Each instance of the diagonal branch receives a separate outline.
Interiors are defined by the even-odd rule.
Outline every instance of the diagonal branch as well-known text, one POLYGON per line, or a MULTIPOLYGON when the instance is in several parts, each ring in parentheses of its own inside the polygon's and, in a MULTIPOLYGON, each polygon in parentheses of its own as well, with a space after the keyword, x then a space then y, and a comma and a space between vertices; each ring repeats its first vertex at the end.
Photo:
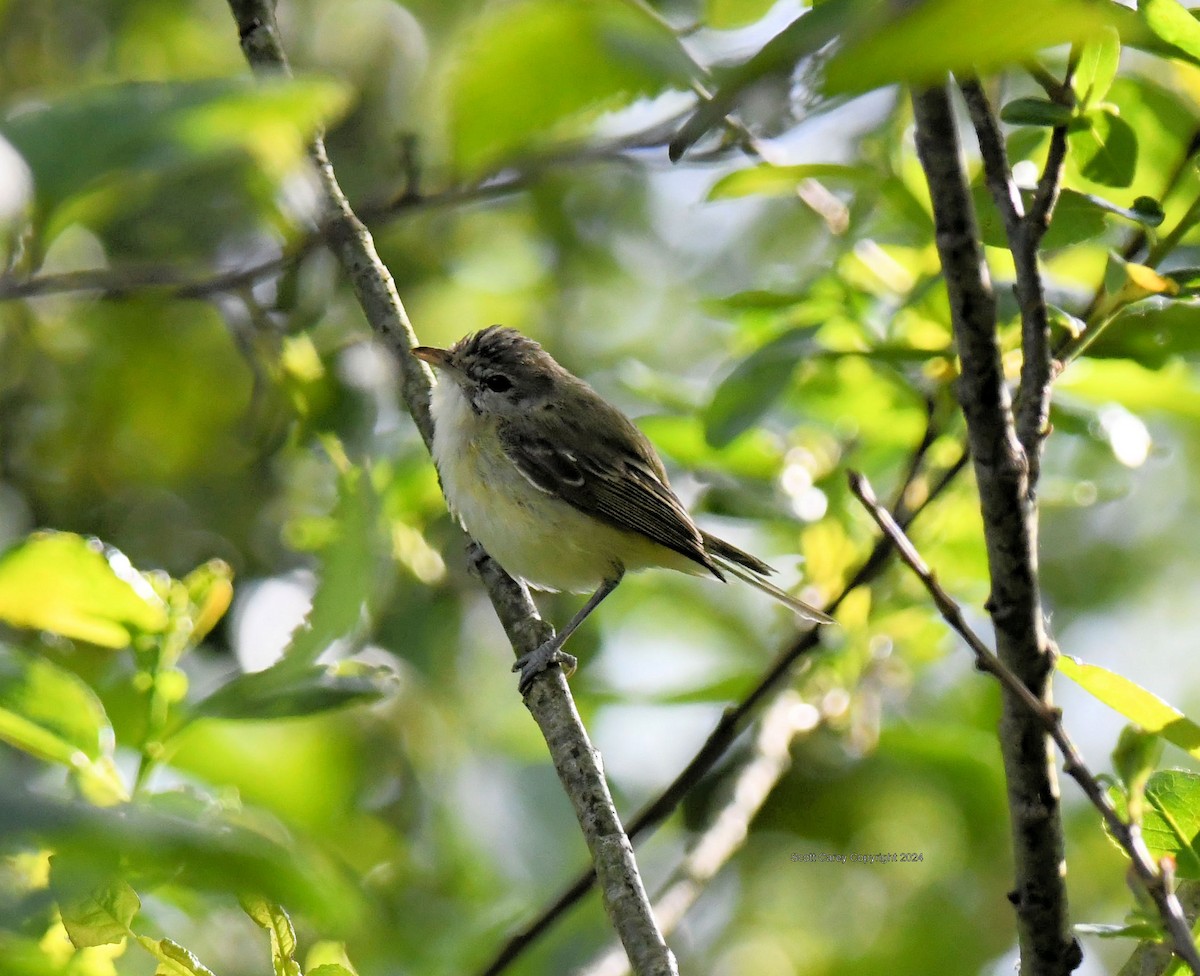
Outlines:
POLYGON ((1171 891, 1163 872, 1154 862, 1137 825, 1122 820, 1105 789, 1090 771, 1062 724, 1061 712, 1033 694, 967 624, 959 606, 940 584, 905 533, 878 503, 867 479, 856 472, 851 472, 849 478, 852 491, 882 530, 894 543, 902 559, 921 580, 944 619, 962 638, 973 651, 978 669, 993 675, 1013 698, 1018 700, 1054 741, 1065 760, 1064 771, 1078 783, 1087 797, 1100 813, 1110 833, 1129 858, 1136 876, 1155 905, 1177 955, 1192 968, 1193 973, 1200 974, 1200 955, 1179 901, 1171 891))
MULTIPOLYGON (((558 775, 575 809, 602 886, 605 907, 638 976, 673 976, 678 970, 654 920, 629 841, 621 825, 601 770, 600 758, 587 737, 561 670, 555 669, 537 679, 524 700, 546 740, 558 775)), ((428 404, 431 378, 427 367, 409 353, 417 341, 388 269, 377 256, 371 235, 351 209, 339 185, 320 134, 313 141, 309 151, 323 191, 325 241, 346 271, 371 327, 396 355, 402 378, 402 395, 427 445, 433 436, 428 404)), ((479 568, 491 599, 518 654, 531 650, 549 635, 549 628, 540 620, 525 588, 511 579, 491 559, 481 559, 479 568)), ((229 0, 244 54, 256 73, 286 73, 289 69, 275 23, 273 0, 229 0)))
MULTIPOLYGON (((942 85, 913 93, 917 152, 928 183, 934 210, 937 246, 947 286, 953 329, 962 367, 956 390, 964 414, 979 493, 992 591, 987 605, 994 624, 1000 658, 1040 700, 1048 701, 1053 649, 1045 633, 1037 571, 1037 510, 1029 479, 1028 457, 1017 436, 998 343, 995 303, 979 237, 947 87, 942 85)), ((1062 823, 1055 769, 1048 763, 1048 734, 1014 695, 1006 692, 1000 734, 1011 813, 1016 882, 1011 898, 1017 910, 1022 974, 1067 974, 1079 963, 1079 948, 1071 935, 1063 863, 1062 823)))

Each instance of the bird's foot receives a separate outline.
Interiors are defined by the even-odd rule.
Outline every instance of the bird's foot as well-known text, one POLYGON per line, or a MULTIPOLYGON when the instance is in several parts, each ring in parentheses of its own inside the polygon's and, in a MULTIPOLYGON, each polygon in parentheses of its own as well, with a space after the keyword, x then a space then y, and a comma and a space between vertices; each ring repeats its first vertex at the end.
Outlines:
POLYGON ((466 546, 466 554, 469 571, 478 578, 482 578, 482 569, 485 562, 490 558, 481 544, 473 540, 466 546))
POLYGON ((563 651, 556 640, 552 639, 545 642, 533 651, 518 658, 511 669, 515 672, 520 672, 518 687, 523 696, 528 693, 536 676, 556 665, 561 667, 565 677, 569 677, 577 668, 577 658, 563 651))

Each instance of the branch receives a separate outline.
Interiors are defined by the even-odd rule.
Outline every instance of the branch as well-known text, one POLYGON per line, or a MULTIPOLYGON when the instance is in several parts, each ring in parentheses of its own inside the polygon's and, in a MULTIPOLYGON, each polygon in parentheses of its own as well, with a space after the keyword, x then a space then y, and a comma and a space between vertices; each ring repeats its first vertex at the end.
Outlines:
MULTIPOLYGON (((560 669, 553 669, 536 681, 524 700, 545 738, 559 776, 573 804, 602 885, 606 909, 638 976, 675 976, 675 961, 654 921, 628 839, 620 823, 600 767, 600 758, 588 739, 560 669)), ((339 186, 320 134, 313 141, 309 150, 323 191, 325 208, 325 239, 348 275, 371 327, 395 353, 402 375, 402 395, 427 445, 433 434, 428 408, 431 378, 427 367, 409 353, 417 341, 389 272, 377 255, 370 233, 354 214, 339 186)), ((550 634, 523 586, 510 579, 491 559, 481 559, 479 568, 487 590, 518 655, 535 647, 550 634)), ((273 0, 229 0, 246 58, 257 74, 289 71, 275 22, 273 0)))
POLYGON ((857 472, 849 472, 850 487, 884 533, 893 541, 902 559, 922 581, 944 619, 962 638, 973 651, 978 669, 994 675, 1012 699, 1019 701, 1028 714, 1053 740, 1064 758, 1064 771, 1078 783, 1087 797, 1100 813, 1110 833, 1129 858, 1136 876, 1154 903, 1176 953, 1196 974, 1200 974, 1200 956, 1180 904, 1144 843, 1138 825, 1121 820, 1107 792, 1090 771, 1063 726, 1061 712, 1033 693, 1012 670, 1001 661, 966 623, 960 607, 938 583, 933 573, 903 531, 877 502, 868 480, 857 472))
MULTIPOLYGON (((1041 445, 1049 429, 1048 420, 1053 376, 1049 324, 1044 287, 1038 263, 1038 248, 1048 226, 1058 196, 1066 147, 1066 126, 1054 129, 1046 165, 1028 215, 1011 175, 999 123, 977 78, 966 78, 959 84, 978 138, 987 185, 1002 215, 1015 267, 1015 289, 1022 320, 1022 366, 1016 430, 1029 466, 1029 490, 1035 490, 1040 469, 1041 445)), ((1065 84, 1067 91, 1075 68, 1073 58, 1065 84)))
MULTIPOLYGON (((979 238, 947 89, 944 85, 913 93, 917 151, 929 185, 934 210, 937 244, 949 295, 952 323, 962 368, 956 391, 964 414, 980 498, 992 591, 988 604, 995 628, 1000 658, 1040 700, 1048 699, 1052 656, 1044 628, 1036 566, 1037 509, 1030 489, 1027 455, 1017 437, 997 339, 995 303, 979 238)), ((1016 907, 1023 974, 1070 972, 1079 961, 1079 949, 1070 932, 1065 880, 1060 871, 1064 855, 1061 817, 1055 772, 1047 760, 1047 733, 1013 694, 1005 694, 1000 734, 1012 821, 1016 884, 1012 899, 1016 907)))
MULTIPOLYGON (((729 800, 720 810, 709 827, 692 841, 685 856, 654 900, 656 917, 666 934, 673 931, 718 872, 744 844, 752 821, 791 765, 791 747, 800 734, 814 731, 821 719, 821 713, 794 691, 786 691, 778 696, 761 718, 749 760, 743 764, 728 790, 729 800)), ((627 959, 619 947, 614 947, 581 971, 581 976, 625 976, 629 971, 627 959)))
MULTIPOLYGON (((0 273, 0 301, 79 291, 99 291, 103 297, 121 297, 148 288, 162 288, 179 298, 198 298, 237 290, 284 272, 326 242, 331 229, 324 218, 279 254, 244 267, 216 273, 198 274, 170 266, 153 266, 86 269, 64 273, 21 276, 0 273)), ((545 171, 558 166, 573 166, 624 158, 627 153, 664 146, 674 132, 679 116, 653 123, 642 130, 593 145, 580 143, 557 146, 553 151, 527 158, 515 172, 511 166, 466 185, 451 186, 435 193, 421 194, 408 185, 400 196, 367 204, 358 209, 358 220, 372 226, 424 211, 499 198, 527 188, 545 171)))
MULTIPOLYGON (((651 831, 671 815, 683 799, 711 770, 739 736, 760 703, 779 693, 784 681, 794 676, 796 664, 819 645, 819 627, 801 633, 794 642, 782 651, 741 701, 725 711, 706 741, 673 781, 639 811, 627 824, 628 835, 634 841, 651 831)), ((505 942, 478 976, 498 976, 574 905, 590 891, 597 877, 589 867, 583 871, 570 883, 534 918, 505 942)), ((824 609, 833 614, 852 591, 876 578, 887 564, 892 550, 891 540, 884 537, 877 541, 871 552, 839 594, 824 609)), ((901 508, 900 524, 909 525, 944 492, 966 465, 969 456, 964 452, 930 487, 924 500, 908 514, 906 507, 901 508)), ((915 479, 916 465, 910 465, 905 481, 897 491, 897 498, 902 500, 915 479)), ((925 454, 933 440, 927 428, 915 453, 925 454)))

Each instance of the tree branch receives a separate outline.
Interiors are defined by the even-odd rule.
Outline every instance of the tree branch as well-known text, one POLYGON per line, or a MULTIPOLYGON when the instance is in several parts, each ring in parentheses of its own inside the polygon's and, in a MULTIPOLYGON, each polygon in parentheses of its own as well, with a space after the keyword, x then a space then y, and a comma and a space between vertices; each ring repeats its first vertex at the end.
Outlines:
POLYGON ((1061 712, 1034 694, 1000 659, 967 624, 959 606, 942 587, 905 533, 877 502, 868 480, 856 472, 849 472, 850 488, 884 533, 893 541, 902 559, 922 581, 944 619, 962 638, 973 651, 979 669, 994 676, 1012 699, 1019 701, 1030 717, 1037 722, 1054 741, 1065 760, 1064 771, 1074 779, 1101 815, 1110 833, 1129 858, 1136 876, 1154 903, 1176 953, 1195 973, 1200 974, 1200 956, 1180 904, 1144 843, 1138 826, 1121 819, 1105 789, 1090 771, 1062 724, 1061 712))
MULTIPOLYGON (((1022 371, 1015 430, 1028 462, 1028 489, 1035 492, 1040 468, 1041 445, 1048 431, 1051 388, 1053 378, 1049 323, 1044 287, 1038 263, 1038 249, 1057 201, 1066 146, 1066 127, 1055 128, 1044 172, 1027 216, 1019 191, 1013 181, 999 123, 977 78, 964 78, 959 84, 977 135, 987 185, 1003 217, 1006 234, 1015 265, 1015 289, 1022 320, 1022 371)), ((1065 85, 1068 92, 1074 65, 1072 60, 1065 85)))
MULTIPOLYGON (((105 297, 122 297, 147 288, 162 288, 178 298, 199 298, 239 290, 281 273, 296 264, 326 242, 328 231, 325 220, 319 220, 316 226, 297 239, 280 254, 242 267, 215 273, 195 273, 169 266, 142 266, 86 269, 62 273, 27 276, 0 275, 0 301, 79 291, 98 291, 105 297)), ((433 209, 501 197, 525 188, 531 180, 525 173, 508 177, 486 180, 463 186, 453 186, 439 192, 424 195, 410 191, 392 201, 367 205, 359 211, 358 219, 367 225, 433 209)))
MULTIPOLYGON (((964 414, 979 492, 992 590, 988 605, 995 627, 1000 658, 1040 700, 1048 701, 1052 656, 1044 628, 1036 566, 1037 513, 1029 483, 1027 455, 1017 437, 997 339, 995 304, 977 229, 947 89, 944 85, 913 93, 917 151, 929 185, 934 210, 937 244, 949 295, 952 323, 962 366, 956 392, 964 414)), ((1062 822, 1055 771, 1048 761, 1048 734, 1014 695, 1006 693, 1000 731, 1012 821, 1016 883, 1012 898, 1017 910, 1022 974, 1067 974, 1079 963, 1079 949, 1070 932, 1063 864, 1062 822)))
MULTIPOLYGON (((536 680, 524 700, 546 740, 557 771, 575 809, 601 883, 606 910, 638 976, 675 976, 675 961, 655 923, 629 841, 621 825, 601 770, 600 758, 587 737, 560 669, 552 669, 536 680)), ((325 240, 347 273, 371 327, 395 353, 401 371, 403 399, 428 446, 433 430, 428 408, 431 377, 427 367, 409 353, 417 341, 388 270, 377 255, 370 233, 349 207, 326 154, 320 134, 313 141, 309 151, 323 189, 325 240)), ((490 559, 481 559, 479 569, 486 588, 518 655, 535 648, 551 631, 538 616, 527 591, 490 559)), ((256 73, 288 72, 287 60, 278 37, 273 0, 229 0, 244 54, 256 73)))

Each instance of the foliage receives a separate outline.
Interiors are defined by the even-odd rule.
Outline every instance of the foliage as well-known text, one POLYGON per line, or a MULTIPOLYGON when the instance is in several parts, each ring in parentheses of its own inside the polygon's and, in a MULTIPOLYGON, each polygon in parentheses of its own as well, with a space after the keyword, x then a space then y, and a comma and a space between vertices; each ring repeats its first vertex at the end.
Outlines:
MULTIPOLYGON (((320 213, 304 145, 322 127, 340 180, 368 221, 422 341, 441 345, 498 320, 528 332, 640 421, 703 522, 761 554, 817 601, 839 594, 875 541, 843 480, 851 466, 919 507, 962 451, 949 316, 904 85, 980 69, 1027 205, 1057 126, 1068 141, 1064 187, 1042 250, 1055 347, 1070 361, 1057 382, 1040 492, 1042 585, 1063 654, 1059 703, 1094 768, 1112 751, 1112 795, 1183 879, 1197 879, 1197 705, 1195 605, 1200 257, 1200 27, 1177 0, 1119 3, 824 0, 811 10, 759 0, 431 2, 285 3, 283 31, 298 77, 251 85, 227 9, 211 3, 17 2, 0 10, 0 704, 0 959, 17 975, 469 973, 583 863, 583 845, 507 672, 508 650, 467 567, 423 445, 399 404, 396 367, 366 332, 351 289, 312 234, 320 213)), ((796 735, 793 764, 673 944, 687 972, 959 972, 994 968, 1012 947, 1003 778, 995 745, 998 692, 970 669, 914 579, 895 569, 841 603, 837 628, 796 680, 820 720, 796 735), (802 857, 918 851, 921 861, 886 864, 802 857)), ((670 780, 794 632, 794 622, 742 589, 661 573, 628 580, 571 644, 582 664, 572 684, 626 815, 670 780)), ((1124 865, 1093 812, 1066 785, 1072 910, 1088 953, 1114 965, 1158 929, 1123 886, 1124 865)), ((923 511, 912 533, 944 585, 978 618, 989 591, 976 494, 963 474, 923 511)), ((743 756, 736 749, 644 850, 650 886, 715 816, 743 756)), ((969 164, 1012 380, 1019 370, 1019 321, 1003 224, 973 153, 969 164)), ((610 931, 593 901, 536 944, 513 972, 570 972, 604 948, 610 931)), ((563 621, 576 598, 548 597, 546 614, 563 621)))

